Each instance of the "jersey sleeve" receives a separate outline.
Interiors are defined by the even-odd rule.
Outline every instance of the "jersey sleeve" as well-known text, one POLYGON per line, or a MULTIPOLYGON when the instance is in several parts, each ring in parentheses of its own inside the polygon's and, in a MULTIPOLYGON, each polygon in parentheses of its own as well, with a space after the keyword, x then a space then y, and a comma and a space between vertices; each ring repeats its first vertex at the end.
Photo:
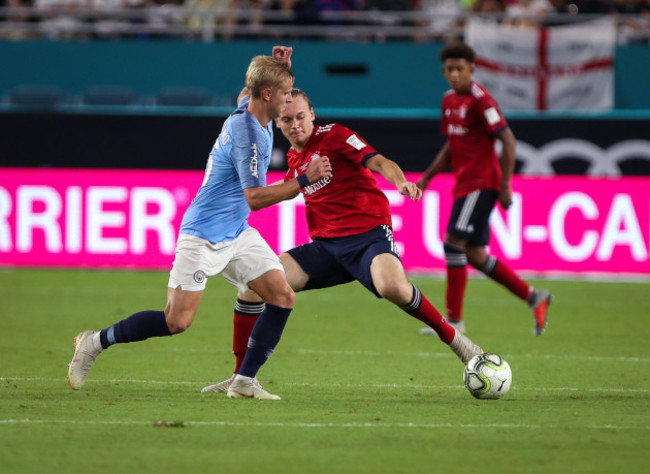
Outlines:
POLYGON ((327 149, 340 156, 344 156, 348 159, 357 163, 362 164, 369 158, 377 154, 377 150, 366 142, 365 140, 356 133, 346 127, 337 124, 334 125, 330 134, 327 139, 327 149))
POLYGON ((494 134, 508 126, 508 124, 501 111, 496 101, 491 96, 487 95, 477 101, 478 110, 487 130, 490 135, 494 134))
POLYGON ((244 115, 233 120, 231 133, 233 142, 231 152, 231 159, 236 169, 243 189, 254 187, 266 186, 266 174, 265 157, 269 148, 268 139, 264 134, 262 130, 253 123, 244 115))

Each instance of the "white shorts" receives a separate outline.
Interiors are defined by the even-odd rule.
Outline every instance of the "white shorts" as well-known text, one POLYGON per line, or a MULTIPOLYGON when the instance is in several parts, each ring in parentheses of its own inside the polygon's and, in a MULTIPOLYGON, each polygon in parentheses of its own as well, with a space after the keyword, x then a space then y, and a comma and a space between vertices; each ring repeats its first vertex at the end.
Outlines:
POLYGON ((284 271, 282 264, 277 256, 256 229, 249 228, 232 241, 214 244, 204 239, 195 236, 184 234, 179 235, 175 253, 175 259, 170 274, 168 286, 173 289, 179 286, 185 291, 204 291, 208 277, 220 274, 232 285, 242 293, 248 290, 248 283, 273 269, 284 271))

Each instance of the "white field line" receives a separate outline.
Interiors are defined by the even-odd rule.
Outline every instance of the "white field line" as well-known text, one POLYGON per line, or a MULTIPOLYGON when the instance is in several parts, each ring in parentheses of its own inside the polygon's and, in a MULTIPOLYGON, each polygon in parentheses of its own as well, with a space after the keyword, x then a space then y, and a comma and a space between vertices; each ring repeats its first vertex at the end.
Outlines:
MULTIPOLYGON (((401 356, 425 358, 441 358, 456 357, 453 353, 421 352, 394 352, 388 351, 384 352, 378 351, 334 351, 326 350, 298 349, 291 351, 304 355, 335 355, 376 357, 381 356, 401 356)), ((558 359, 597 362, 635 362, 650 363, 650 358, 646 357, 606 356, 572 355, 568 354, 516 354, 511 355, 507 355, 507 359, 515 360, 521 358, 525 359, 548 360, 558 359)), ((284 352, 290 352, 289 349, 284 352)))
MULTIPOLYGON (((0 419, 0 425, 58 424, 75 425, 110 425, 151 426, 185 427, 200 426, 230 427, 303 428, 378 428, 401 429, 442 429, 446 428, 457 429, 560 429, 558 425, 518 424, 501 424, 497 423, 475 424, 453 423, 415 423, 411 422, 399 423, 330 423, 268 422, 227 421, 198 421, 176 422, 180 425, 174 426, 175 422, 168 423, 163 421, 109 420, 45 420, 23 419, 0 419)), ((650 426, 630 427, 632 426, 606 425, 572 426, 563 425, 561 429, 619 430, 640 430, 645 431, 650 430, 650 426)))
MULTIPOLYGON (((356 388, 360 387, 406 389, 425 389, 429 390, 446 389, 465 389, 464 385, 430 385, 412 384, 346 383, 276 382, 277 386, 313 387, 356 388)), ((644 389, 608 388, 604 387, 594 388, 562 387, 528 387, 515 385, 511 388, 516 391, 537 392, 586 392, 609 393, 650 393, 650 389, 644 389)), ((97 384, 117 384, 121 383, 130 384, 155 385, 184 386, 190 386, 201 387, 215 382, 166 380, 168 381, 137 379, 91 379, 88 383, 97 384)), ((0 377, 0 382, 41 382, 54 383, 67 382, 65 378, 27 377, 0 377)))

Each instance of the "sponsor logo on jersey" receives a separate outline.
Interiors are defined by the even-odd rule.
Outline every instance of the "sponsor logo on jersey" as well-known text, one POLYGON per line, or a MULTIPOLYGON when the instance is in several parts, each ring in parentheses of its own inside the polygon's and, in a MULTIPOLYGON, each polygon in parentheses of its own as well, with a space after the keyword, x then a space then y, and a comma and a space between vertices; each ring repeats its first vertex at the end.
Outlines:
POLYGON ((360 150, 366 147, 366 144, 361 141, 355 134, 353 134, 346 140, 346 144, 347 143, 353 147, 358 150, 360 150))
POLYGON ((329 132, 335 124, 329 124, 327 125, 318 127, 315 133, 315 135, 320 135, 318 134, 329 132))
POLYGON ((447 135, 458 135, 463 136, 467 134, 469 130, 466 128, 459 125, 457 125, 449 124, 447 128, 447 135))
POLYGON ((318 191, 328 185, 331 181, 332 176, 328 176, 315 183, 305 187, 303 190, 305 195, 310 195, 318 191))
POLYGON ((253 177, 258 178, 258 152, 257 145, 258 144, 254 143, 251 145, 251 149, 252 153, 249 168, 253 177))
POLYGON ((484 116, 486 120, 489 125, 494 125, 500 122, 501 118, 501 117, 499 113, 496 109, 495 107, 490 107, 484 111, 484 116))

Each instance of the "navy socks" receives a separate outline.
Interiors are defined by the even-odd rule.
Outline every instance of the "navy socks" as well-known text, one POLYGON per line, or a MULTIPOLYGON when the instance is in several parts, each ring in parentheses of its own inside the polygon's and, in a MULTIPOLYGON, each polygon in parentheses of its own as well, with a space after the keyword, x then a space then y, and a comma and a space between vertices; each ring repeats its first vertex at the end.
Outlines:
POLYGON ((284 308, 269 304, 266 304, 266 308, 259 317, 254 327, 249 340, 245 357, 238 374, 249 377, 255 377, 260 368, 272 354, 280 339, 284 328, 292 309, 293 308, 284 308))
POLYGON ((164 312, 150 310, 136 313, 100 332, 100 338, 101 344, 104 349, 115 343, 126 343, 140 341, 153 337, 171 336, 171 333, 166 322, 164 312))

